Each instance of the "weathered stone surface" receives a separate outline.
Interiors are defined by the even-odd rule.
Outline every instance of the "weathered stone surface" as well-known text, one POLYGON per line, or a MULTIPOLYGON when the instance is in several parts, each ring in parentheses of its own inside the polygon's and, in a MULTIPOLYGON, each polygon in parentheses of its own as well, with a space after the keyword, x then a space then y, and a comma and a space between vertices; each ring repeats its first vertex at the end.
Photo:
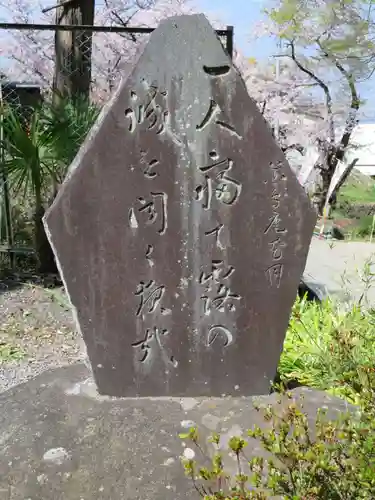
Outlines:
POLYGON ((276 371, 292 304, 296 294, 316 218, 303 191, 271 136, 271 132, 247 92, 245 85, 204 15, 175 17, 163 22, 153 34, 137 65, 101 116, 73 165, 69 176, 46 217, 46 224, 86 345, 100 393, 114 396, 260 394, 267 392, 276 371))
MULTIPOLYGON (((35 379, 0 395, 0 500, 186 500, 200 500, 188 479, 184 477, 179 458, 185 449, 197 451, 187 442, 185 448, 178 434, 197 424, 203 441, 214 431, 221 433, 224 450, 230 437, 243 433, 254 425, 264 425, 259 413, 253 408, 253 398, 185 398, 181 399, 165 398, 115 399, 98 396, 88 370, 82 365, 45 372, 35 379)), ((335 417, 337 411, 347 411, 346 404, 321 392, 300 389, 292 392, 298 401, 300 393, 304 394, 304 408, 313 423, 318 408, 324 405, 329 409, 329 417, 335 417)), ((245 451, 248 457, 262 455, 262 450, 257 441, 251 441, 245 451)), ((276 403, 276 395, 256 398, 257 403, 263 405, 276 403)), ((224 456, 226 471, 234 472, 236 465, 232 457, 224 456)))

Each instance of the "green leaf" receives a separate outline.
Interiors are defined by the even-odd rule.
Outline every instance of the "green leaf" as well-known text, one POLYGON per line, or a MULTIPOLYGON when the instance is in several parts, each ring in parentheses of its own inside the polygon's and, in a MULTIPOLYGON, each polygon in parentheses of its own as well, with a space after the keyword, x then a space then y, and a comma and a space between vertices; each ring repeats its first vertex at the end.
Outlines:
POLYGON ((189 433, 179 433, 179 438, 182 439, 188 439, 190 435, 189 433))

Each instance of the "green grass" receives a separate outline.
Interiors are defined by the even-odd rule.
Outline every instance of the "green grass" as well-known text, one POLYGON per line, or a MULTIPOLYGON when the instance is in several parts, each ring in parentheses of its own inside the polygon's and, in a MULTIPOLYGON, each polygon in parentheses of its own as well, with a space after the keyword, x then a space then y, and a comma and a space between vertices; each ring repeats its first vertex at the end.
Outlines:
POLYGON ((375 203, 375 183, 373 182, 369 185, 355 183, 351 183, 343 186, 339 194, 339 201, 355 202, 370 203, 375 203))
POLYGON ((339 192, 336 206, 329 216, 335 222, 336 220, 340 228, 345 220, 344 232, 346 233, 345 239, 349 241, 359 241, 368 240, 370 236, 372 227, 372 216, 366 215, 366 205, 375 204, 375 181, 369 177, 364 175, 357 171, 354 171, 339 192), (353 207, 359 207, 356 209, 353 207))
POLYGON ((10 342, 0 342, 0 367, 3 362, 18 361, 24 359, 26 355, 25 351, 20 347, 10 342))
POLYGON ((282 382, 286 383, 294 381, 301 385, 319 389, 344 398, 353 403, 357 402, 361 388, 361 383, 370 376, 375 384, 374 362, 375 358, 375 316, 372 310, 365 310, 357 304, 347 311, 342 310, 333 302, 328 300, 320 304, 302 299, 298 299, 294 305, 279 367, 279 372, 282 382))
POLYGON ((340 190, 338 196, 338 203, 347 202, 351 203, 356 202, 368 203, 375 202, 375 181, 368 176, 362 174, 358 171, 354 170, 340 190))

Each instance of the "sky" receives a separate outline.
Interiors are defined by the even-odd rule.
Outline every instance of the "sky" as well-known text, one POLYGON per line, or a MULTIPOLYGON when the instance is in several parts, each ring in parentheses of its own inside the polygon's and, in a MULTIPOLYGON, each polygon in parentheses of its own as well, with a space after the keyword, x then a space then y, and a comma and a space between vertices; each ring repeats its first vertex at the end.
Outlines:
POLYGON ((246 56, 260 58, 271 56, 275 53, 276 49, 275 43, 270 39, 266 38, 261 40, 256 41, 251 39, 251 29, 254 24, 264 18, 263 11, 265 4, 262 0, 198 0, 198 5, 205 11, 213 13, 214 17, 218 17, 227 24, 234 26, 235 40, 236 45, 244 52, 246 56))
MULTIPOLYGON (((259 40, 254 40, 251 36, 251 30, 253 25, 265 18, 263 11, 267 2, 261 0, 198 0, 198 4, 205 12, 212 12, 215 18, 217 17, 226 24, 234 25, 234 33, 235 43, 244 54, 246 56, 258 59, 268 58, 277 53, 276 41, 266 36, 259 40)), ((372 97, 375 92, 375 75, 373 80, 360 85, 360 96, 367 101, 365 108, 364 107, 366 117, 363 122, 367 121, 375 123, 375 103, 372 102, 372 97)))

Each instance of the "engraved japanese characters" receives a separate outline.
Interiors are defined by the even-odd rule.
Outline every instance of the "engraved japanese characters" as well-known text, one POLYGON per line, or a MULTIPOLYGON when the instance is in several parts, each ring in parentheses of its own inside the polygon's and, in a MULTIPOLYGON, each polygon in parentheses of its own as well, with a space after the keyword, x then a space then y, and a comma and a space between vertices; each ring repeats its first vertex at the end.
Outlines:
POLYGON ((257 108, 247 93, 245 86, 205 16, 179 16, 164 21, 154 33, 130 76, 123 83, 102 115, 73 164, 69 175, 44 220, 85 342, 99 392, 113 396, 189 396, 235 394, 259 394, 267 392, 277 367, 290 311, 303 269, 315 221, 315 215, 257 108))

